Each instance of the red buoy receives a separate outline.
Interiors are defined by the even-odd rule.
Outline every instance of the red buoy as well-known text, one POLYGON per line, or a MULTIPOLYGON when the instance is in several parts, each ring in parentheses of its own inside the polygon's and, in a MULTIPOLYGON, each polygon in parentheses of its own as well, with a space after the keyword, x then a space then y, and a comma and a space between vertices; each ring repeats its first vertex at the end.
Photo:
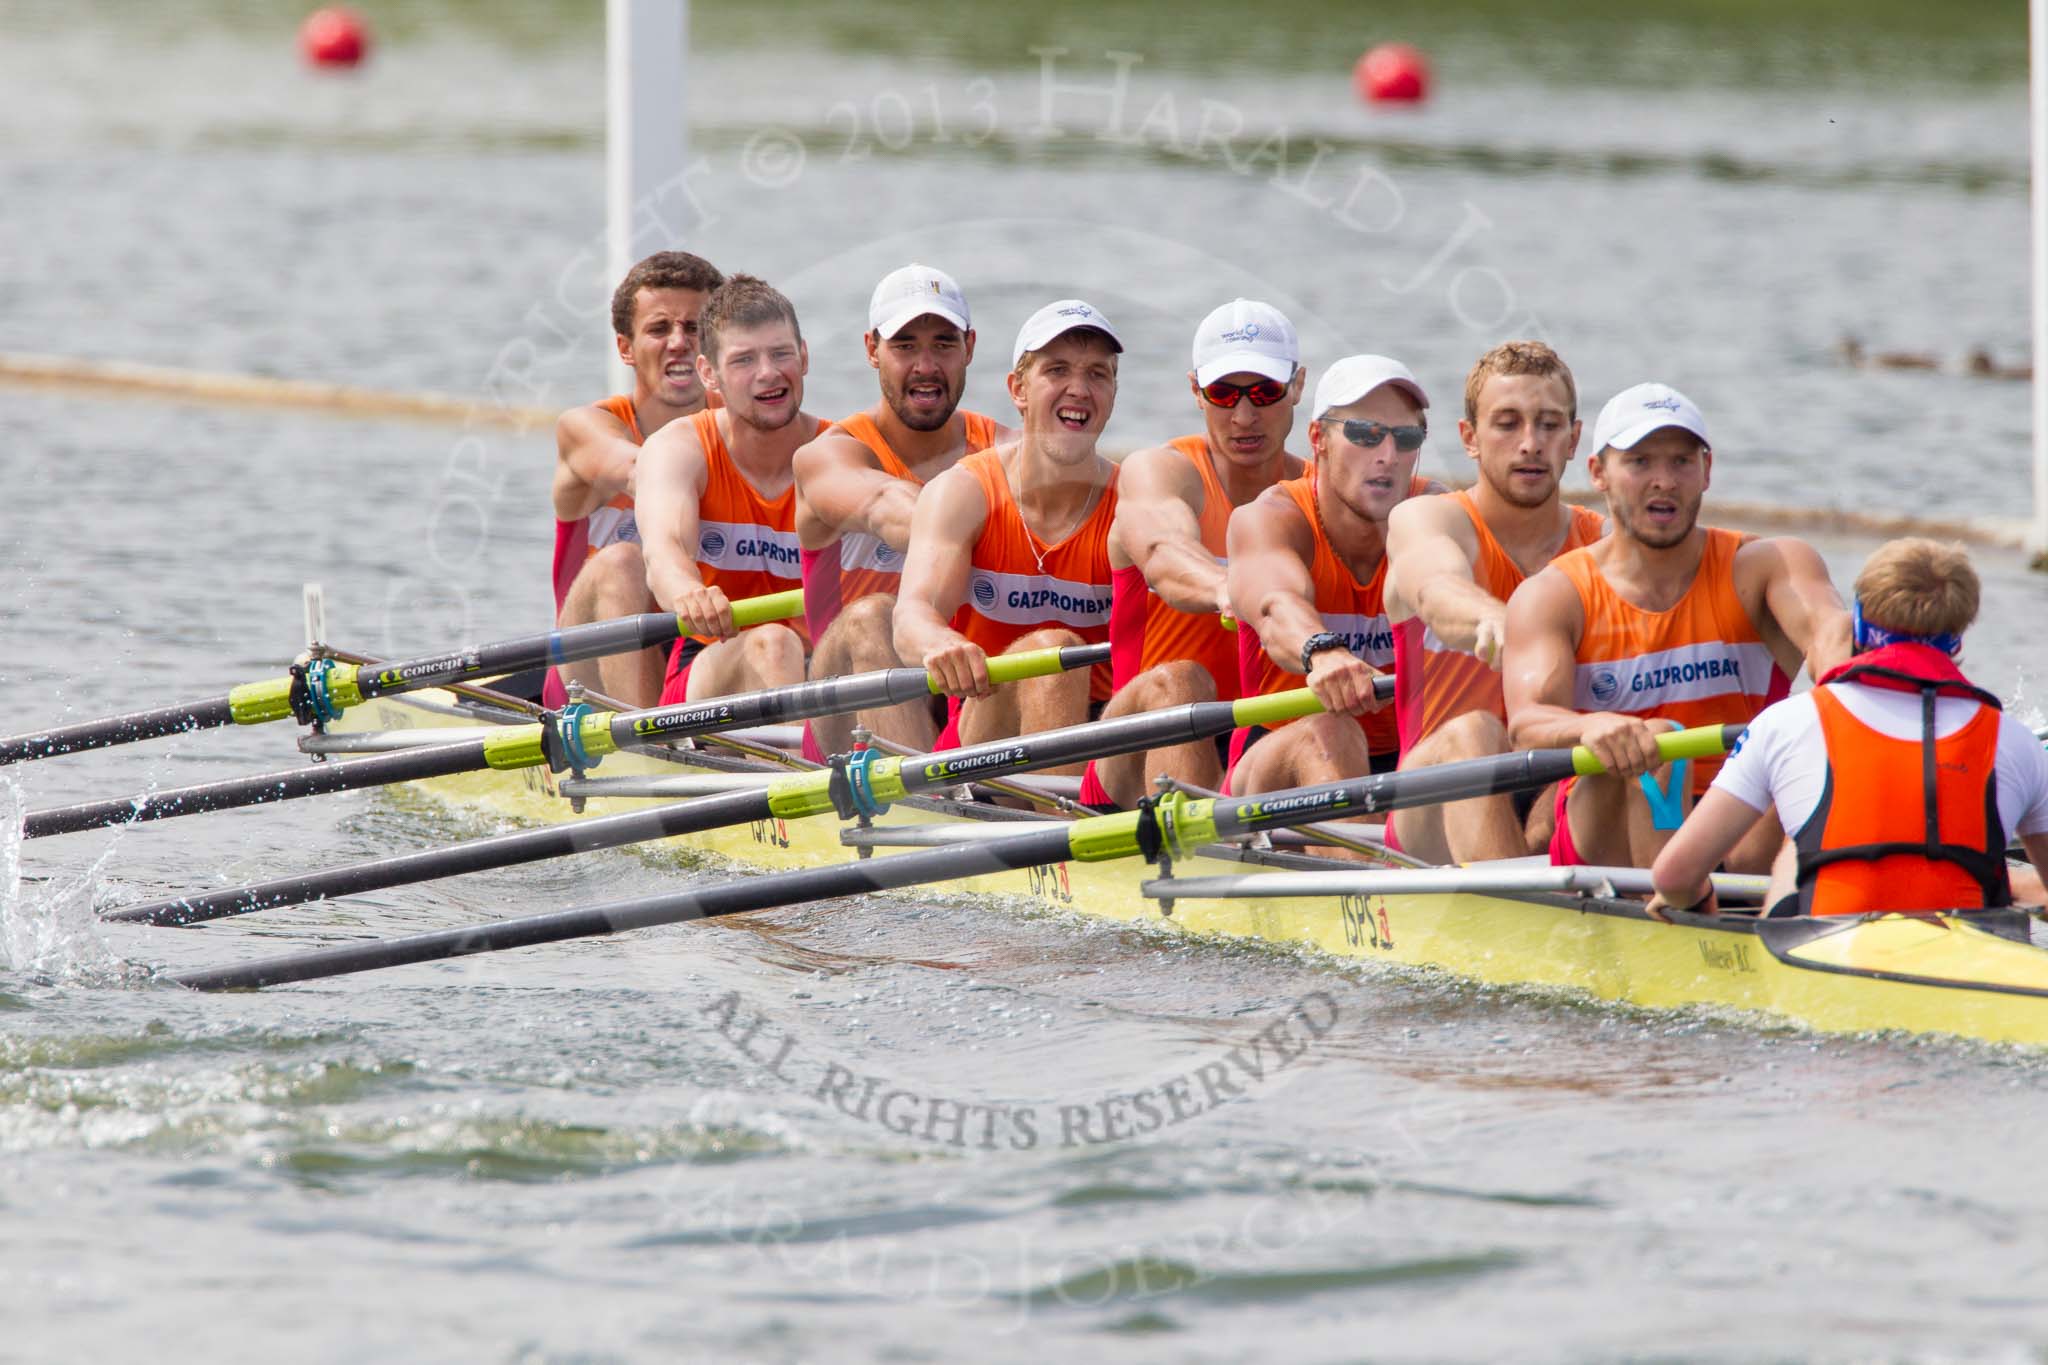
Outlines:
POLYGON ((302 53, 310 64, 320 67, 352 67, 358 65, 367 54, 369 43, 367 27, 356 13, 342 6, 318 9, 307 16, 298 34, 302 53))
POLYGON ((1373 47, 1360 58, 1354 69, 1354 85, 1360 99, 1375 103, 1418 103, 1427 97, 1430 78, 1428 63, 1419 50, 1405 43, 1387 43, 1373 47))

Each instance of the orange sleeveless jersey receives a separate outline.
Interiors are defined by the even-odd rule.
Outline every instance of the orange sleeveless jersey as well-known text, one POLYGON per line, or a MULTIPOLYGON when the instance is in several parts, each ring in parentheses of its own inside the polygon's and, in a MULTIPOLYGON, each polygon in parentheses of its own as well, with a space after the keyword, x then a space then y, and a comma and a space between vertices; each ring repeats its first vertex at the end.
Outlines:
MULTIPOLYGON (((1410 617, 1395 628, 1395 705, 1402 755, 1449 720, 1472 711, 1489 711, 1505 724, 1506 716, 1500 674, 1475 655, 1447 648, 1418 617, 1410 617)), ((1526 577, 1489 530, 1469 490, 1444 495, 1454 499, 1476 529, 1479 553, 1474 565, 1474 582, 1504 603, 1526 577)), ((1588 545, 1603 535, 1604 519, 1590 508, 1570 507, 1571 520, 1560 554, 1588 545)))
MULTIPOLYGON (((1162 663, 1191 659, 1212 674, 1220 701, 1241 697, 1237 641, 1215 613, 1193 614, 1179 611, 1152 592, 1141 570, 1132 566, 1114 571, 1110 635, 1114 685, 1120 689, 1139 674, 1162 663)), ((1178 437, 1168 443, 1196 468, 1205 496, 1198 522, 1202 546, 1220 562, 1225 559, 1227 527, 1233 507, 1216 474, 1204 435, 1178 437)))
MULTIPOLYGON (((706 456, 707 482, 698 507, 699 531, 696 562, 702 582, 721 589, 733 601, 801 587, 799 544, 794 527, 795 495, 794 485, 772 500, 759 494, 739 471, 718 428, 715 412, 708 410, 688 418, 706 456)), ((784 623, 804 635, 804 622, 799 618, 784 623)), ((820 434, 831 424, 819 421, 820 434)), ((708 637, 691 637, 709 645, 708 637)))
MULTIPOLYGON (((558 615, 572 584, 589 558, 615 542, 639 540, 632 496, 621 492, 587 516, 570 522, 558 520, 552 570, 558 615)), ((636 445, 645 443, 631 396, 614 394, 592 405, 610 413, 624 424, 636 445)))
MULTIPOLYGON (((1106 641, 1112 596, 1108 538, 1116 507, 1115 469, 1088 517, 1063 541, 1048 547, 1025 524, 995 450, 967 455, 958 466, 979 482, 988 510, 985 525, 973 548, 967 597, 951 626, 990 655, 1000 654, 1022 636, 1042 627, 1063 627, 1075 631, 1085 643, 1106 641)), ((1100 664, 1091 671, 1091 700, 1106 700, 1111 694, 1110 667, 1100 664)))
MULTIPOLYGON (((865 531, 849 531, 833 542, 815 551, 803 551, 801 559, 807 621, 813 640, 819 638, 846 605, 874 593, 896 594, 900 588, 903 554, 865 531)), ((884 473, 922 487, 923 482, 895 452, 872 419, 864 411, 840 420, 844 431, 874 452, 884 473)), ((968 454, 993 446, 999 428, 995 420, 980 413, 962 412, 968 454)))
MULTIPOLYGON (((1311 529, 1315 547, 1309 568, 1314 588, 1314 605, 1328 631, 1340 637, 1353 654, 1383 672, 1395 663, 1394 636, 1383 601, 1386 572, 1386 557, 1382 555, 1370 582, 1360 583, 1329 543, 1315 506, 1314 472, 1276 485, 1293 500, 1311 529)), ((1238 631, 1238 662, 1241 672, 1242 695, 1265 695, 1303 687, 1304 676, 1282 669, 1266 652, 1257 634, 1247 625, 1238 631)), ((1367 735, 1369 753, 1388 753, 1397 749, 1398 732, 1393 708, 1387 707, 1356 718, 1367 735)), ((1410 497, 1420 495, 1428 487, 1428 478, 1416 474, 1411 483, 1410 497)))
POLYGON ((1988 870, 1990 879, 2003 877, 2005 833, 1997 802, 1996 768, 2001 716, 1988 704, 1957 731, 1932 741, 1932 755, 1926 752, 1927 738, 1896 739, 1862 723, 1823 684, 1813 692, 1828 755, 1828 780, 1821 803, 1794 837, 1799 853, 1799 891, 1801 914, 1828 915, 1963 908, 2011 903, 2010 886, 1986 887, 1962 860, 1988 870), (1929 857, 1928 849, 1945 845, 1958 859, 1929 857), (1905 795, 1920 788, 1921 801, 1905 795))
MULTIPOLYGON (((1674 720, 1687 728, 1718 723, 1743 724, 1789 691, 1789 683, 1744 608, 1734 587, 1734 559, 1745 535, 1731 530, 1708 528, 1705 550, 1688 593, 1669 611, 1650 612, 1625 601, 1601 575, 1588 548, 1560 555, 1553 563, 1577 591, 1585 622, 1576 656, 1573 707, 1586 712, 1603 711, 1674 720)), ((1694 795, 1704 792, 1724 760, 1718 757, 1694 761, 1694 795)))

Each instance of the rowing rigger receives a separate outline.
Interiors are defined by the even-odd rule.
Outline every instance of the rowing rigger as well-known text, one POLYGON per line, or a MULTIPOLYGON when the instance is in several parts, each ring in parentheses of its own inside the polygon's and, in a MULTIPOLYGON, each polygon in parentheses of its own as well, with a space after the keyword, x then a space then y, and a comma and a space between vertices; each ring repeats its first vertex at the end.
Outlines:
MULTIPOLYGON (((1201 845, 1299 824, 1541 787, 1570 776, 1604 771, 1591 752, 1581 747, 1520 752, 1243 798, 1193 799, 1173 793, 1132 812, 1096 817, 966 844, 778 874, 733 879, 716 886, 337 948, 239 966, 182 973, 169 979, 201 991, 254 988, 619 932, 798 903, 840 898, 1064 862, 1187 856, 1201 845)), ((1715 726, 1658 735, 1659 754, 1667 761, 1723 752, 1740 728, 1715 726)))

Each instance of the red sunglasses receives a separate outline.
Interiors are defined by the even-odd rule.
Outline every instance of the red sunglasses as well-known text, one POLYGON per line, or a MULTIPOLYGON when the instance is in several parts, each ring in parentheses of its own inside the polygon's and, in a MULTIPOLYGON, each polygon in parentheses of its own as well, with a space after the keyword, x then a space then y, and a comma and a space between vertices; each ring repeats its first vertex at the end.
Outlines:
POLYGON ((1265 378, 1248 385, 1236 385, 1220 379, 1203 387, 1200 392, 1209 403, 1225 409, 1234 408, 1241 399, 1248 397, 1255 407, 1268 407, 1285 398, 1289 386, 1288 382, 1265 378))

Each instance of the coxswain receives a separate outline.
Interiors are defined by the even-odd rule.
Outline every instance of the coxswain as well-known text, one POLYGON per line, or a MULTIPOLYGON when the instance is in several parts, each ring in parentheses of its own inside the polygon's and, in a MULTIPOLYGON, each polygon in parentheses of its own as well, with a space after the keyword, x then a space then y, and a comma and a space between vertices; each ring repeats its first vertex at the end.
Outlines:
POLYGON ((1773 877, 1773 914, 1828 915, 1989 907, 2042 901, 2039 869, 2048 865, 2048 754, 2027 726, 2001 712, 1999 698, 1970 682, 1954 662, 1980 604, 1979 579, 1962 548, 1913 537, 1891 542, 1872 553, 1855 582, 1854 657, 1827 673, 1811 691, 1781 701, 1759 714, 1704 796, 1654 862, 1652 913, 1662 918, 1669 909, 1716 910, 1709 875, 1757 825, 1787 842, 1773 877), (2005 855, 2010 835, 2020 838, 2032 867, 2009 867, 2005 855))
POLYGON ((1008 388, 1023 425, 1018 439, 966 457, 919 493, 894 622, 897 655, 926 667, 949 698, 949 721, 936 746, 946 748, 1082 723, 1110 694, 1107 664, 992 688, 986 660, 994 654, 1107 640, 1111 590, 1108 541, 1117 503, 1117 466, 1101 454, 1097 444, 1114 407, 1121 340, 1107 318, 1085 301, 1070 299, 1048 304, 1026 320, 1015 341, 1008 388))
MULTIPOLYGON (((719 271, 699 256, 666 250, 643 259, 628 272, 611 297, 611 318, 619 357, 633 372, 633 391, 569 409, 556 422, 558 458, 551 493, 556 522, 552 577, 558 629, 657 610, 648 589, 635 511, 634 476, 642 441, 674 420, 703 410, 707 399, 698 371, 699 317, 708 294, 724 281, 719 271)), ((548 672, 545 701, 554 708, 566 701, 565 679, 637 707, 652 706, 660 692, 668 651, 652 649, 565 664, 548 672)))
MULTIPOLYGON (((1851 618, 1812 547, 1792 537, 1762 539, 1697 523, 1714 461, 1703 415, 1684 395, 1666 385, 1644 382, 1609 400, 1595 424, 1588 476, 1607 501, 1611 530, 1597 542, 1561 556, 1515 591, 1508 610, 1503 677, 1512 740, 1521 749, 1584 745, 1601 761, 1606 773, 1563 781, 1555 792, 1551 863, 1647 867, 1721 766, 1720 757, 1662 764, 1655 740, 1659 730, 1746 722, 1785 693, 1804 663, 1816 678, 1852 654, 1851 618)), ((1761 872, 1769 867, 1778 841, 1760 837, 1736 848, 1730 869, 1761 872)))
MULTIPOLYGON (((918 490, 967 455, 1015 435, 988 416, 959 409, 976 342, 967 300, 952 276, 914 263, 888 274, 873 291, 864 341, 867 363, 877 372, 881 399, 871 407, 836 423, 795 454, 796 527, 801 548, 806 621, 813 644, 810 668, 814 678, 836 677, 901 665, 892 642, 892 618, 918 490)), ((805 730, 805 754, 816 760, 848 748, 856 722, 887 740, 922 751, 929 749, 943 720, 944 706, 913 702, 888 708, 811 720, 805 730)))
MULTIPOLYGON (((1389 519, 1386 605, 1394 626, 1395 706, 1402 770, 1505 753, 1510 749, 1499 669, 1508 600, 1524 580, 1560 554, 1599 539, 1603 519, 1595 512, 1563 502, 1560 481, 1576 450, 1581 432, 1573 373, 1551 347, 1538 341, 1509 341, 1484 353, 1466 375, 1459 435, 1476 477, 1471 489, 1407 501, 1389 519)), ((1388 823, 1388 843, 1434 864, 1462 863, 1539 853, 1549 841, 1552 809, 1537 792, 1401 809, 1388 823)))
POLYGON ((1303 475, 1280 482, 1231 516, 1228 534, 1230 599, 1241 622, 1240 661, 1243 694, 1256 696, 1307 685, 1323 703, 1324 713, 1287 723, 1268 736, 1257 726, 1234 735, 1228 790, 1238 796, 1394 769, 1399 741, 1390 704, 1377 697, 1374 680, 1394 664, 1392 628, 1384 606, 1386 522, 1395 508, 1411 497, 1441 489, 1415 472, 1427 434, 1425 389, 1404 364, 1369 353, 1340 359, 1323 374, 1315 390, 1308 436, 1313 463, 1303 475))
MULTIPOLYGON (((1231 514, 1283 479, 1300 476, 1306 463, 1285 449, 1305 383, 1296 331, 1282 312, 1268 304, 1240 298, 1212 310, 1196 329, 1188 380, 1204 430, 1126 456, 1120 465, 1116 519, 1110 541, 1113 593, 1110 628, 1114 693, 1104 717, 1240 696, 1238 646, 1225 572, 1226 536, 1231 514)), ((1097 760, 1084 776, 1081 800, 1092 806, 1130 808, 1144 795, 1151 777, 1161 774, 1210 790, 1222 780, 1228 744, 1226 737, 1097 760)))
POLYGON ((800 587, 800 559, 794 520, 793 454, 829 424, 801 411, 808 357, 794 308, 782 294, 758 278, 737 274, 711 293, 702 311, 699 375, 721 405, 668 425, 643 446, 638 479, 639 513, 649 589, 660 607, 683 618, 688 629, 671 654, 660 699, 665 704, 797 683, 805 678, 806 637, 801 620, 735 631, 731 602, 800 587))

